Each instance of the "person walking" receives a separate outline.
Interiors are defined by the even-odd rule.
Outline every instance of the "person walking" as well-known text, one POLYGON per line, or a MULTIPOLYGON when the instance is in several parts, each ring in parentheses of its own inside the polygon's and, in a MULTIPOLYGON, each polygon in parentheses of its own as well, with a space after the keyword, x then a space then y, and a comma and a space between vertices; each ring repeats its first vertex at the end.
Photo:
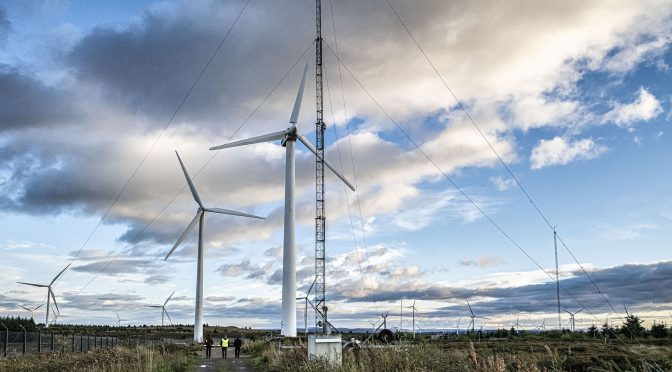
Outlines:
POLYGON ((210 334, 208 334, 205 340, 206 354, 206 358, 208 358, 208 360, 211 356, 211 350, 214 343, 214 341, 210 334))
POLYGON ((221 340, 222 358, 226 359, 227 357, 227 353, 228 345, 229 341, 227 335, 223 336, 221 340))
POLYGON ((241 339, 240 339, 238 335, 234 341, 235 354, 235 358, 240 358, 240 351, 243 343, 241 339))

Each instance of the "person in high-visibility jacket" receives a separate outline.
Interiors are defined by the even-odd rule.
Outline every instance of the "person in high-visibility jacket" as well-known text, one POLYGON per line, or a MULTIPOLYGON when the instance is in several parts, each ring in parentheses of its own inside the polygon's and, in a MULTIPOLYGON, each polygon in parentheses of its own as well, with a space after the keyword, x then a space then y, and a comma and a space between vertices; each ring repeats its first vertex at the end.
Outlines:
POLYGON ((223 336, 221 340, 222 358, 227 358, 227 352, 229 341, 227 335, 223 336))

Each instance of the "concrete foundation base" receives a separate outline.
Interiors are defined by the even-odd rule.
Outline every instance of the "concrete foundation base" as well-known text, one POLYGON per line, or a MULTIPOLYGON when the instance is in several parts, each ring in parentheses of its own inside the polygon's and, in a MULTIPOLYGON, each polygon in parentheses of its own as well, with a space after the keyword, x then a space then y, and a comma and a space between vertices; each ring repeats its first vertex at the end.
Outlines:
POLYGON ((308 334, 308 353, 309 359, 322 358, 331 362, 332 364, 341 365, 342 361, 342 349, 341 334, 331 334, 327 335, 321 334, 308 334))

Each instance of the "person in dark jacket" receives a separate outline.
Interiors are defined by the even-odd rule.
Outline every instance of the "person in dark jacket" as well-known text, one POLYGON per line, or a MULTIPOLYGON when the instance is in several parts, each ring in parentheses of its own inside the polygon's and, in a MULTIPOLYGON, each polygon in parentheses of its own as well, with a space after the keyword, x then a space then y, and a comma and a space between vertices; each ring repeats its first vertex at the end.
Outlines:
POLYGON ((235 340, 234 341, 235 354, 235 358, 240 358, 240 351, 243 343, 241 339, 237 336, 235 340))
POLYGON ((208 334, 205 340, 206 354, 206 358, 210 358, 211 356, 211 350, 214 343, 214 341, 212 337, 208 334))

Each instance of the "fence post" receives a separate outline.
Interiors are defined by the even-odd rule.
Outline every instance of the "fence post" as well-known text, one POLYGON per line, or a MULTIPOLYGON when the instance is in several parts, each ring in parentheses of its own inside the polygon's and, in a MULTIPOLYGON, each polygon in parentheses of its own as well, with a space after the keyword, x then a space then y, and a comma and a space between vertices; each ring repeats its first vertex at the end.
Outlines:
POLYGON ((83 352, 83 333, 80 333, 80 352, 83 352))
POLYGON ((55 339, 54 336, 54 332, 50 330, 51 336, 51 350, 53 353, 55 345, 54 343, 55 339))
POLYGON ((75 340, 76 334, 75 336, 75 331, 73 331, 72 338, 72 351, 74 354, 75 350, 75 340))
POLYGON ((19 323, 19 327, 23 330, 23 336, 24 334, 23 341, 22 354, 24 355, 26 354, 27 340, 27 332, 25 328, 21 325, 19 323))
POLYGON ((3 357, 7 357, 8 339, 8 329, 5 325, 4 323, 0 322, 0 323, 5 329, 5 338, 3 348, 3 357))
POLYGON ((41 346, 42 340, 41 335, 41 331, 42 330, 38 329, 38 353, 41 353, 41 346))
POLYGON ((65 353, 65 331, 61 330, 61 334, 63 339, 62 345, 61 343, 62 348, 61 353, 65 353))

